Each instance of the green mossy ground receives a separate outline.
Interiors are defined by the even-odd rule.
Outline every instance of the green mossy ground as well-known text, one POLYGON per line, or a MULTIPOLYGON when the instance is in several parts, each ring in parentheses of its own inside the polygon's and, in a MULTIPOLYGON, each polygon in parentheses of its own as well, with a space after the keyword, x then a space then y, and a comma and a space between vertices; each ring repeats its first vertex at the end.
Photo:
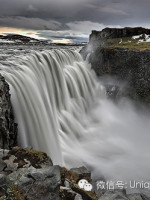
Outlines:
POLYGON ((150 50, 150 42, 146 42, 145 38, 145 36, 143 35, 137 39, 133 39, 132 37, 127 37, 119 38, 109 39, 107 40, 108 44, 108 47, 112 49, 113 48, 123 48, 130 49, 145 50, 150 50), (139 39, 140 40, 143 39, 145 40, 145 42, 138 43, 139 39))
POLYGON ((8 186, 7 191, 6 189, 6 194, 2 196, 0 194, 0 200, 25 200, 25 199, 22 193, 18 187, 18 186, 11 184, 13 185, 8 186))
POLYGON ((42 163, 43 164, 47 164, 45 163, 49 162, 49 158, 46 153, 38 151, 31 149, 26 150, 19 147, 13 147, 13 148, 4 159, 9 159, 10 156, 13 155, 17 158, 13 161, 16 163, 18 163, 18 168, 22 168, 23 166, 27 164, 25 160, 25 159, 30 162, 33 167, 37 168, 41 168, 42 163))

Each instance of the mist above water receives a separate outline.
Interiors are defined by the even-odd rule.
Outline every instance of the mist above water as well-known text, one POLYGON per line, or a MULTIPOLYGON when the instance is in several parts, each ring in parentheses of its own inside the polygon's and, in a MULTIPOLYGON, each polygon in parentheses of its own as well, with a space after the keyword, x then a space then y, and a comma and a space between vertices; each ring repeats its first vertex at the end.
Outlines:
POLYGON ((22 147, 33 146, 33 148, 47 152, 51 157, 55 164, 65 165, 67 168, 85 165, 92 170, 93 176, 98 177, 104 177, 109 180, 149 180, 150 158, 150 116, 149 112, 142 109, 138 110, 136 106, 130 101, 126 99, 121 99, 116 104, 106 97, 104 88, 96 77, 89 64, 83 60, 77 51, 65 50, 52 50, 33 54, 24 61, 22 61, 13 67, 1 66, 2 73, 10 85, 12 96, 12 101, 16 119, 19 125, 19 141, 22 147))
POLYGON ((105 177, 105 179, 117 181, 118 180, 130 181, 131 180, 138 180, 143 181, 149 180, 150 158, 150 147, 149 143, 150 139, 150 117, 148 113, 146 115, 143 110, 137 111, 136 108, 130 101, 123 99, 116 104, 109 100, 105 99, 99 99, 97 103, 94 107, 89 113, 90 117, 93 119, 90 123, 87 129, 87 136, 85 133, 80 144, 80 148, 76 148, 76 155, 81 155, 81 157, 84 161, 90 168, 94 170, 93 176, 98 177, 105 177))

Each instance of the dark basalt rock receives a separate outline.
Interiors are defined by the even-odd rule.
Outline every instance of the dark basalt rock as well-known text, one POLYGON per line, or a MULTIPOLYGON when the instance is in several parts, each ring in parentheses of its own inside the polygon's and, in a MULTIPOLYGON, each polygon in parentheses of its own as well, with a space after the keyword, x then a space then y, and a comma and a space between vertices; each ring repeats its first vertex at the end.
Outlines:
POLYGON ((9 90, 9 86, 7 82, 5 81, 4 77, 1 76, 1 73, 0 76, 0 148, 6 149, 10 149, 11 148, 17 144, 17 125, 14 121, 14 116, 11 104, 9 90))
POLYGON ((129 28, 131 27, 127 27, 123 28, 106 28, 101 31, 99 31, 93 30, 90 36, 90 40, 89 44, 90 42, 93 46, 94 42, 96 46, 101 40, 101 46, 106 44, 108 38, 109 39, 116 38, 131 37, 135 35, 139 35, 144 34, 150 35, 150 29, 146 29, 141 27, 129 28))
POLYGON ((130 97, 135 100, 139 100, 148 103, 150 103, 150 56, 150 50, 140 51, 121 49, 103 49, 101 50, 96 50, 94 54, 95 55, 91 54, 90 61, 94 69, 98 76, 102 76, 108 74, 112 77, 117 78, 120 82, 124 81, 127 82, 126 94, 130 97), (94 58, 97 57, 97 59, 94 58))
MULTIPOLYGON (((149 43, 139 44, 134 40, 132 38, 128 45, 127 43, 132 36, 145 34, 150 35, 150 29, 146 29, 139 27, 136 28, 125 28, 119 29, 111 28, 107 28, 101 31, 92 31, 90 38, 89 44, 85 47, 80 52, 84 59, 85 59, 88 54, 90 54, 89 59, 89 63, 90 61, 92 67, 98 76, 110 76, 115 79, 117 79, 119 84, 126 83, 126 87, 124 93, 126 96, 138 101, 146 103, 150 103, 150 47, 149 43), (123 45, 119 44, 119 40, 120 41, 124 38, 128 39, 123 45), (116 40, 118 44, 116 46, 116 40)), ((115 93, 118 94, 118 91, 115 90, 115 93)), ((116 94, 111 94, 112 97, 116 94)), ((119 91, 119 94, 123 92, 119 91)))

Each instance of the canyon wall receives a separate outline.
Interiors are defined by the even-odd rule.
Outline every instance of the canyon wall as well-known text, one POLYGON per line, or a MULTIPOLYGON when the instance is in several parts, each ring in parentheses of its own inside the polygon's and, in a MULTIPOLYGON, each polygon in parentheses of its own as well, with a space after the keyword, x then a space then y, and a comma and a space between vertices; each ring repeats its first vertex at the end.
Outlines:
POLYGON ((128 96, 135 100, 138 100, 142 102, 150 103, 150 42, 148 41, 150 33, 150 29, 146 29, 138 27, 136 28, 125 28, 119 29, 111 28, 107 28, 101 31, 92 31, 89 40, 89 44, 80 51, 84 59, 89 53, 89 61, 92 67, 98 76, 110 76, 115 79, 122 84, 123 81, 126 86, 123 93, 128 96))

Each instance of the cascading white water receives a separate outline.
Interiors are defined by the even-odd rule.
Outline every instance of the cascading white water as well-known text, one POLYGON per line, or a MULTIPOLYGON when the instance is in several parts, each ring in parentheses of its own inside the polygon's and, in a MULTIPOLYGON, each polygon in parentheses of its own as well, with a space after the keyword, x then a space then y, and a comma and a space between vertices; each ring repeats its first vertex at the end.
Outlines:
POLYGON ((80 55, 77 51, 65 50, 61 49, 42 52, 36 52, 23 61, 11 67, 1 66, 1 71, 10 85, 11 88, 12 100, 16 118, 19 125, 19 142, 23 147, 32 146, 33 148, 47 152, 51 157, 54 163, 64 165, 71 167, 86 165, 91 168, 96 176, 104 175, 106 179, 119 180, 146 180, 150 178, 148 177, 150 166, 150 147, 149 143, 150 139, 150 117, 149 113, 138 112, 132 104, 125 100, 120 101, 117 105, 106 98, 104 89, 97 79, 87 62, 83 61, 80 55))
MULTIPOLYGON (((66 143, 67 137, 74 141, 79 139, 81 130, 84 128, 81 122, 85 120, 79 117, 85 117, 88 108, 91 104, 94 98, 95 93, 99 86, 95 81, 93 76, 85 66, 81 57, 77 51, 65 50, 51 50, 53 51, 39 53, 37 52, 28 57, 28 60, 20 62, 14 67, 5 68, 2 73, 10 85, 11 89, 13 106, 14 108, 16 119, 19 125, 19 142, 22 147, 32 146, 33 148, 47 152, 51 157, 54 163, 64 165, 62 153, 66 153, 66 143)), ((98 92, 101 92, 100 88, 98 92)))

